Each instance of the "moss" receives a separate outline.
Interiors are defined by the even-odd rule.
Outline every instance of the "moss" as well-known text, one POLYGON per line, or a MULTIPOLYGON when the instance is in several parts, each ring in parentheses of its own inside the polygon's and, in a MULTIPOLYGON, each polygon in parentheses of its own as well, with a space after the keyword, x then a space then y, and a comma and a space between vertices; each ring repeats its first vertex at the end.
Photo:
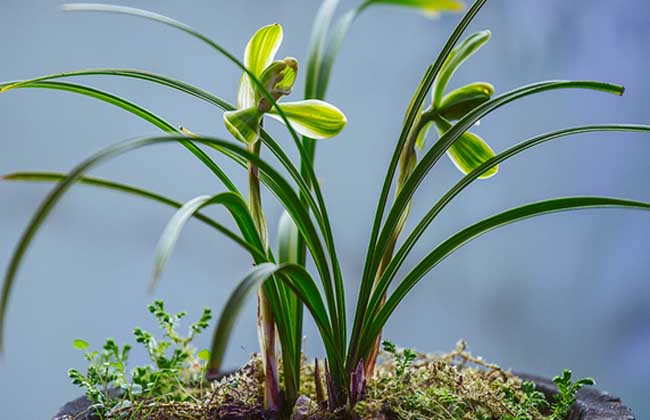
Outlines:
MULTIPOLYGON (((318 420, 346 418, 400 420, 438 419, 451 420, 488 420, 492 419, 543 420, 547 418, 539 410, 544 408, 545 401, 539 401, 541 394, 526 385, 513 374, 470 354, 463 342, 459 342, 455 350, 446 354, 424 354, 392 348, 392 353, 382 351, 374 376, 367 383, 366 397, 353 408, 353 412, 329 412, 323 403, 317 403, 314 364, 305 362, 301 372, 301 396, 294 411, 294 420, 318 420)), ((263 410, 263 373, 261 360, 255 354, 248 363, 238 370, 205 388, 201 396, 195 393, 191 401, 168 403, 152 400, 141 401, 137 404, 114 411, 115 418, 143 419, 162 419, 167 418, 201 420, 231 418, 263 419, 276 416, 263 410)))
MULTIPOLYGON (((517 416, 520 402, 528 400, 528 396, 522 389, 522 381, 514 375, 467 352, 463 342, 459 342, 455 351, 442 355, 416 353, 415 358, 404 372, 399 375, 400 360, 385 352, 381 354, 382 360, 378 365, 374 376, 368 383, 367 398, 356 405, 355 410, 361 418, 368 419, 383 418, 389 419, 396 418, 407 420, 425 419, 476 420, 499 419, 517 416)), ((545 418, 533 405, 526 413, 530 420, 541 420, 545 418)))

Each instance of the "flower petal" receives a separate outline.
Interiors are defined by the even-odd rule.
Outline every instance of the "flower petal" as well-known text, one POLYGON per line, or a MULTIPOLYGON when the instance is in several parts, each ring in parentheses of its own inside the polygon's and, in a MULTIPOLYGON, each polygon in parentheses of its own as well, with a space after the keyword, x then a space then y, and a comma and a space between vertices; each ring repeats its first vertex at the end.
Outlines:
POLYGON ((276 81, 271 90, 286 95, 290 93, 293 86, 295 82, 297 76, 298 66, 298 62, 295 58, 291 57, 287 57, 282 60, 286 65, 286 66, 282 71, 279 78, 276 81))
MULTIPOLYGON (((265 69, 259 79, 262 84, 271 95, 276 102, 283 96, 290 94, 296 79, 298 64, 297 60, 292 57, 288 57, 280 61, 274 61, 265 69)), ((261 112, 268 112, 272 107, 272 102, 268 100, 258 88, 254 88, 255 94, 255 102, 261 112)))
POLYGON ((439 113, 446 119, 451 120, 458 120, 479 105, 489 100, 494 93, 494 88, 491 84, 483 82, 475 82, 456 89, 444 96, 438 109, 439 113))
POLYGON ((257 141, 259 136, 260 122, 262 117, 262 113, 258 111, 257 107, 255 106, 249 108, 235 111, 229 111, 224 113, 224 122, 226 127, 233 136, 244 143, 249 144, 257 141))
MULTIPOLYGON (((297 132, 313 139, 322 139, 332 137, 338 134, 347 124, 347 120, 344 114, 336 107, 324 101, 311 99, 302 101, 282 103, 280 107, 297 132)), ((269 116, 282 121, 282 118, 277 114, 277 110, 274 108, 269 111, 269 116)))
MULTIPOLYGON (((252 36, 247 45, 244 56, 244 65, 255 77, 259 77, 267 66, 272 62, 279 47, 282 41, 283 33, 281 25, 277 24, 273 24, 262 27, 252 36)), ((248 76, 245 74, 241 77, 238 95, 238 108, 247 108, 254 105, 254 95, 253 84, 248 76)))
MULTIPOLYGON (((465 132, 461 137, 457 139, 447 151, 447 154, 455 165, 463 174, 467 174, 471 172, 483 163, 495 156, 494 152, 486 142, 482 138, 475 134, 470 132, 465 132)), ((451 125, 448 121, 441 119, 436 120, 436 127, 441 135, 449 129, 451 125)), ((479 179, 486 179, 491 177, 498 173, 498 165, 495 165, 479 177, 479 179)))
POLYGON ((469 36, 454 49, 450 54, 443 65, 435 82, 432 90, 434 107, 438 107, 443 97, 444 90, 446 89, 447 84, 454 73, 458 69, 462 63, 470 57, 490 39, 492 33, 488 30, 484 30, 475 33, 469 36))

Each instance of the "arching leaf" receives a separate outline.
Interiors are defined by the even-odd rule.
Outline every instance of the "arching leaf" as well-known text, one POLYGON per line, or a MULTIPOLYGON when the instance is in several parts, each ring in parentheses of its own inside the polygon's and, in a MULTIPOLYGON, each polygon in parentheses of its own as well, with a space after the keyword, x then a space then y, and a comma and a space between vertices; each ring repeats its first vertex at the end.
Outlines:
POLYGON ((259 253, 264 254, 264 249, 250 214, 246 203, 239 194, 229 192, 225 192, 214 196, 205 195, 197 197, 185 203, 171 218, 165 228, 160 238, 155 252, 153 273, 151 282, 150 289, 154 288, 158 281, 161 273, 173 250, 179 236, 187 221, 199 211, 204 208, 211 205, 224 205, 232 215, 238 226, 243 236, 248 243, 253 243, 259 253))

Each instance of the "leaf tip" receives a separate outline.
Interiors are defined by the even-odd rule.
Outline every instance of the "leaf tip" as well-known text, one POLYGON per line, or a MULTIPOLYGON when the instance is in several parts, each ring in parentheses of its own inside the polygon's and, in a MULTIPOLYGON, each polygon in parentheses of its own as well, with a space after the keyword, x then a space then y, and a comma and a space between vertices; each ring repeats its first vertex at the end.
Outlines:
POLYGON ((148 286, 147 289, 147 294, 151 296, 154 292, 156 286, 160 277, 161 272, 160 268, 156 267, 153 272, 148 286))
POLYGON ((624 86, 620 86, 620 89, 618 93, 618 96, 623 96, 624 92, 625 92, 625 88, 624 86))

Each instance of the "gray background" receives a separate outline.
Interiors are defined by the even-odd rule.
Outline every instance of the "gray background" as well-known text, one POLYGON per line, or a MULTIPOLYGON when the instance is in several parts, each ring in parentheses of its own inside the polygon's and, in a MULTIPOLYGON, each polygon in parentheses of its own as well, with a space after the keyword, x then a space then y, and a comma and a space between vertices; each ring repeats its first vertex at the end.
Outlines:
MULTIPOLYGON (((553 215, 512 225, 476 240, 445 261, 414 290, 387 325, 386 336, 401 345, 429 351, 451 349, 458 338, 466 338, 472 351, 504 366, 550 376, 569 366, 578 375, 595 376, 598 386, 623 397, 642 419, 650 416, 650 315, 649 214, 618 210, 594 210, 580 213, 553 215)), ((3 418, 44 419, 79 392, 66 377, 68 367, 83 367, 82 357, 70 344, 81 336, 97 347, 107 335, 127 342, 133 326, 153 327, 144 306, 154 298, 145 293, 156 240, 172 211, 153 202, 78 186, 60 203, 36 239, 19 274, 9 310, 5 350, 0 363, 0 404, 3 418)), ((498 151, 537 133, 566 126, 596 122, 649 123, 649 9, 646 1, 574 0, 491 0, 470 29, 492 28, 493 39, 452 81, 454 86, 477 80, 491 81, 499 92, 542 79, 565 78, 601 79, 626 85, 624 98, 579 91, 555 92, 515 103, 484 119, 477 131, 498 151)), ((369 10, 355 23, 335 67, 328 98, 346 112, 350 122, 342 135, 319 146, 317 169, 328 202, 352 306, 380 184, 408 102, 427 64, 435 57, 458 15, 430 21, 412 12, 383 7, 369 10)), ((12 80, 61 71, 94 67, 134 67, 164 73, 193 83, 234 101, 240 71, 204 45, 169 28, 125 16, 61 13, 57 1, 2 0, 0 19, 0 80, 12 80)), ((650 201, 648 188, 650 140, 647 134, 592 134, 543 146, 503 164, 499 176, 472 186, 443 212, 409 260, 411 264, 438 242, 464 225, 515 205, 559 195, 612 195, 650 201)), ((0 95, 0 173, 34 169, 67 170, 91 153, 122 139, 157 133, 154 127, 112 106, 67 93, 26 89, 0 95)), ((134 1, 125 3, 169 14, 200 29, 240 57, 249 36, 260 26, 276 21, 285 26, 285 40, 279 56, 294 55, 304 64, 311 22, 319 1, 134 1)), ((197 222, 190 222, 155 294, 175 310, 187 309, 196 317, 204 305, 219 311, 235 281, 250 267, 243 252, 197 222)), ((137 151, 103 165, 93 174, 139 185, 181 200, 223 189, 181 146, 167 145, 137 151)), ((130 99, 197 132, 225 135, 220 112, 205 103, 145 82, 97 77, 82 80, 130 99)), ((1 183, 0 188, 0 265, 3 270, 23 229, 50 186, 1 183)), ((254 307, 251 301, 236 329, 226 362, 232 367, 244 361, 257 347, 254 307)), ((420 215, 460 174, 444 158, 417 194, 413 212, 420 215)), ((314 327, 308 322, 305 347, 311 356, 323 354, 314 327)), ((268 193, 265 202, 272 229, 281 210, 268 193)), ((267 124, 295 156, 290 140, 279 124, 267 124)), ((245 180, 243 172, 224 162, 239 183, 245 180)), ((226 214, 214 211, 213 216, 226 220, 226 214)), ((139 349, 133 359, 145 361, 139 349)), ((357 3, 343 1, 345 9, 357 3)), ((293 99, 303 93, 299 85, 293 99)))

